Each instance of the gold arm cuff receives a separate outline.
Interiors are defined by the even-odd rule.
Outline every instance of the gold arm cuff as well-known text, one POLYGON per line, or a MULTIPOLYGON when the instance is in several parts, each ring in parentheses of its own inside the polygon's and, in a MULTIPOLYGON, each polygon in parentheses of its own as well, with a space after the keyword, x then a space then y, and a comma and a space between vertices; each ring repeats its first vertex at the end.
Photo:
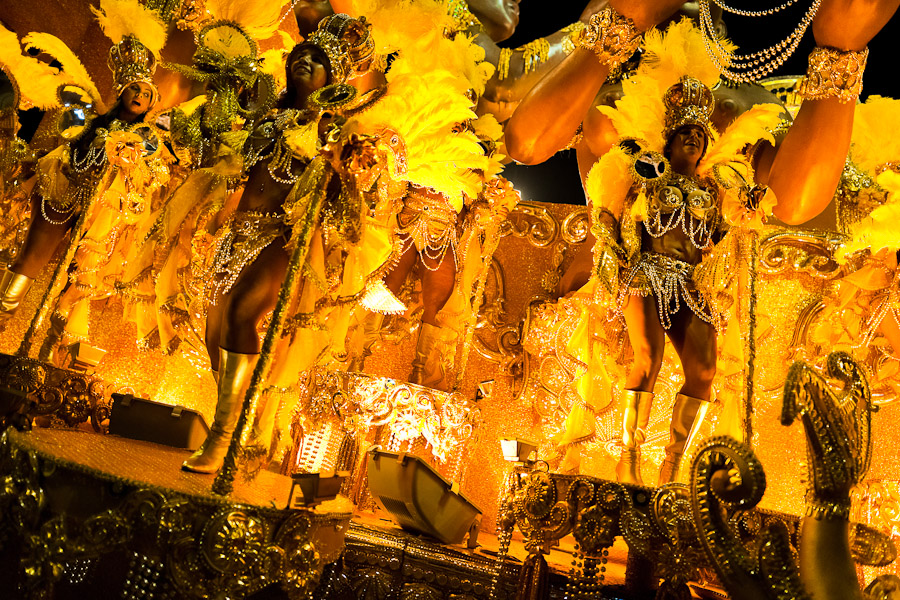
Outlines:
POLYGON ((548 40, 542 37, 529 42, 520 48, 523 52, 524 70, 526 74, 536 69, 542 64, 548 60, 550 51, 550 44, 548 40))
POLYGON ((562 50, 567 55, 571 54, 578 47, 578 43, 581 35, 586 26, 583 22, 577 21, 560 30, 566 35, 562 41, 562 50))
POLYGON ((614 68, 629 59, 640 46, 641 37, 632 20, 621 15, 610 6, 591 16, 589 23, 579 35, 579 46, 591 50, 597 57, 601 64, 614 68))
POLYGON ((501 48, 497 68, 497 75, 499 80, 504 80, 508 77, 510 66, 510 62, 513 54, 513 50, 509 48, 501 48))
POLYGON ((846 51, 828 47, 816 47, 809 56, 809 64, 806 76, 801 84, 799 93, 802 98, 808 100, 816 100, 835 97, 842 103, 856 102, 862 90, 862 81, 868 55, 868 48, 861 51, 846 51))

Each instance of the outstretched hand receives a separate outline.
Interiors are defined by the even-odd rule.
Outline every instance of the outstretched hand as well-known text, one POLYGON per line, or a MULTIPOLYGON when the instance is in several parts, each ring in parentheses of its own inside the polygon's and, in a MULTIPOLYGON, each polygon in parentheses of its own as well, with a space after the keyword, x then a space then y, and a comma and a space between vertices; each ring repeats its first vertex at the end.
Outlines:
POLYGON ((900 0, 823 0, 812 25, 815 42, 820 46, 829 46, 844 50, 861 51, 892 17, 900 4, 900 0))

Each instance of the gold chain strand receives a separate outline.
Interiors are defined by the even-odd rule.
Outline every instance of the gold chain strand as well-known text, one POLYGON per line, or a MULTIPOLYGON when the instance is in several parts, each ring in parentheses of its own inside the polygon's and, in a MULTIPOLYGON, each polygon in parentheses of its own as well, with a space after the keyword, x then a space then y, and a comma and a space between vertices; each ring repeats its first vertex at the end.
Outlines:
POLYGON ((802 19, 792 32, 781 41, 762 50, 746 55, 738 55, 728 51, 719 42, 710 11, 710 0, 700 0, 701 27, 707 52, 714 64, 722 73, 724 78, 737 82, 753 82, 770 74, 778 68, 793 54, 820 7, 821 0, 814 0, 802 19))

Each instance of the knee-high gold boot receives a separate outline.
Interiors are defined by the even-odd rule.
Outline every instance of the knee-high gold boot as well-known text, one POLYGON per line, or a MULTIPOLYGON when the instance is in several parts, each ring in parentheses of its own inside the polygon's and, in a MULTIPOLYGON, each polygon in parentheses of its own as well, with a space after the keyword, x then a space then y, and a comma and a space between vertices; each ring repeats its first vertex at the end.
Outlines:
POLYGON ((237 423, 241 408, 251 377, 259 356, 258 354, 244 354, 233 352, 220 348, 218 391, 218 397, 214 419, 207 438, 198 450, 182 464, 183 470, 209 474, 217 472, 221 468, 237 423))
POLYGON ((455 332, 449 329, 435 326, 423 322, 420 328, 415 355, 409 380, 412 383, 436 389, 446 391, 445 373, 442 354, 451 339, 455 336, 455 332))
POLYGON ((6 322, 9 320, 16 311, 33 283, 33 279, 6 269, 4 269, 0 275, 0 331, 2 331, 6 322))
POLYGON ((643 484, 640 472, 640 460, 641 456, 640 447, 646 439, 646 429, 648 425, 654 396, 652 392, 632 390, 624 390, 623 395, 625 406, 623 420, 623 447, 620 459, 616 467, 616 476, 618 481, 626 483, 643 484))
POLYGON ((665 448, 665 458, 660 469, 657 486, 671 482, 678 471, 683 453, 687 443, 690 439, 694 429, 702 420, 708 405, 707 401, 679 393, 675 395, 676 399, 670 425, 670 439, 665 448))

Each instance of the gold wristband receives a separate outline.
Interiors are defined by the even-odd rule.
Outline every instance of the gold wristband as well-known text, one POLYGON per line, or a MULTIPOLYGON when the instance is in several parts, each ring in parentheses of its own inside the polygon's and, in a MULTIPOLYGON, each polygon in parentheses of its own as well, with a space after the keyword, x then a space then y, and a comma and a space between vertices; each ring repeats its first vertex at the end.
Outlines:
POLYGON ((579 46, 591 50, 597 57, 601 64, 616 67, 630 58, 640 45, 641 37, 632 20, 623 16, 609 6, 591 17, 589 23, 579 35, 579 46))
POLYGON ((816 47, 809 57, 809 65, 807 73, 800 87, 799 93, 802 98, 808 100, 816 100, 835 97, 842 103, 855 102, 862 91, 862 79, 868 56, 868 48, 861 51, 846 51, 828 47, 816 47))
POLYGON ((817 498, 808 498, 806 504, 805 515, 820 521, 834 521, 849 520, 851 505, 849 498, 840 500, 825 500, 817 498))

